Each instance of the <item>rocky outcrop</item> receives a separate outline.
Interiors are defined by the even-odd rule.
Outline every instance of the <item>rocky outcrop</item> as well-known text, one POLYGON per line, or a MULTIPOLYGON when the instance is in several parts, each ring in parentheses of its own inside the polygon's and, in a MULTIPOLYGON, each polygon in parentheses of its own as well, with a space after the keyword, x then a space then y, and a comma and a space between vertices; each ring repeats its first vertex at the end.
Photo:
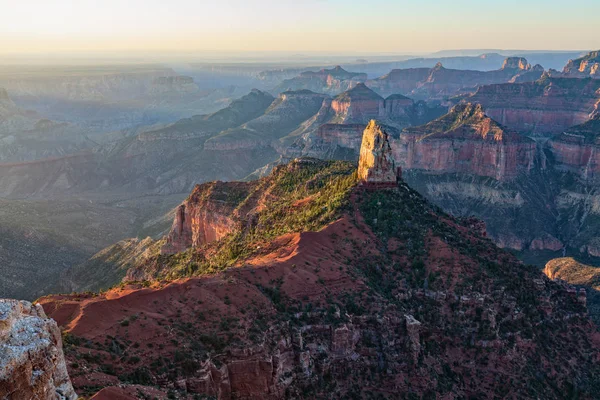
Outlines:
POLYGON ((568 77, 578 77, 583 78, 588 77, 600 79, 600 50, 592 51, 580 58, 569 61, 562 71, 562 75, 568 77))
POLYGON ((420 127, 406 128, 397 140, 392 140, 392 147, 395 159, 403 169, 419 169, 434 173, 466 173, 481 176, 487 176, 499 180, 509 180, 514 178, 520 173, 529 171, 534 165, 536 147, 533 141, 515 132, 500 125, 486 115, 480 105, 469 103, 455 106, 448 114, 420 127))
POLYGON ((360 154, 358 170, 358 178, 364 184, 370 186, 375 186, 396 185, 398 178, 398 172, 393 158, 388 135, 382 127, 372 120, 364 131, 360 150, 360 154))
POLYGON ((239 224, 235 217, 233 212, 239 201, 249 188, 249 184, 239 183, 210 182, 206 184, 198 185, 187 200, 176 209, 173 225, 166 239, 166 243, 161 249, 161 254, 172 254, 181 252, 191 247, 199 247, 219 240, 234 230, 239 224))
POLYGON ((486 114, 503 125, 521 132, 537 136, 548 137, 561 132, 572 126, 580 124, 587 120, 600 101, 600 80, 582 79, 553 78, 546 74, 540 79, 534 82, 495 84, 480 87, 474 95, 468 98, 468 101, 480 103, 484 107, 486 114))
POLYGON ((555 258, 548 262, 545 267, 544 272, 546 276, 551 279, 561 279, 573 285, 583 285, 592 287, 600 291, 600 268, 584 264, 577 261, 571 257, 555 258))
POLYGON ((573 127, 554 137, 548 141, 548 145, 551 151, 555 161, 555 167, 560 170, 572 172, 584 181, 595 182, 600 178, 600 115, 596 115, 595 117, 584 123, 573 127))
POLYGON ((61 333, 55 321, 47 317, 42 307, 23 301, 0 299, 0 398, 15 400, 49 399, 66 400, 73 400, 77 399, 68 375, 62 348, 61 333))

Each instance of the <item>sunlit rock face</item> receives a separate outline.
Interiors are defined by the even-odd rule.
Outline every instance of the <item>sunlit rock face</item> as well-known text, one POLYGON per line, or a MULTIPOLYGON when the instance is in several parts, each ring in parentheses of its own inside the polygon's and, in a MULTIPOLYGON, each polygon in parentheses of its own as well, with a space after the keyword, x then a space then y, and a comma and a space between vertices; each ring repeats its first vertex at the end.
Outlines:
POLYGON ((520 173, 529 171, 534 165, 536 147, 534 141, 500 125, 487 116, 480 105, 468 103, 456 106, 446 115, 420 127, 407 128, 398 138, 392 141, 393 154, 395 159, 403 169, 425 170, 434 173, 467 173, 480 176, 486 176, 501 180, 510 180, 520 173))
POLYGON ((583 77, 588 77, 600 79, 600 50, 593 51, 580 58, 569 61, 562 71, 564 76, 583 77))
POLYGON ((77 399, 67 372, 62 347, 61 333, 55 321, 47 317, 42 307, 25 301, 0 299, 0 399, 22 400, 41 399, 72 400, 77 399))
POLYGON ((224 199, 229 191, 238 189, 243 191, 247 184, 239 182, 234 183, 210 182, 196 187, 189 198, 178 207, 172 227, 167 237, 167 242, 161 249, 161 254, 172 254, 184 251, 191 247, 198 247, 219 240, 231 232, 237 225, 232 215, 233 210, 224 199))
POLYGON ((364 131, 360 153, 358 173, 358 179, 367 184, 395 184, 397 180, 396 169, 387 133, 373 119, 364 131))

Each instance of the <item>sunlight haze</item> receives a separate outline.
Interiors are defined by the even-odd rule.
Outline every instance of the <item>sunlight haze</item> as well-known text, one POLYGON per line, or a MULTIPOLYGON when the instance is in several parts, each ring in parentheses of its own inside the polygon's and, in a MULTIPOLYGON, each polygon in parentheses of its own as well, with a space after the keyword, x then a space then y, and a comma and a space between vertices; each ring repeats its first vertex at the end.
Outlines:
POLYGON ((27 0, 19 2, 0 0, 3 18, 0 28, 0 54, 21 54, 92 51, 265 51, 284 51, 293 48, 298 51, 367 52, 372 53, 397 52, 411 53, 462 48, 479 48, 577 50, 599 47, 600 41, 596 32, 596 16, 600 14, 600 2, 592 0, 571 1, 566 11, 562 1, 479 1, 459 0, 451 2, 437 0, 409 1, 374 0, 367 5, 363 1, 319 0, 293 1, 289 0, 223 1, 155 0, 105 1, 37 1, 27 0))

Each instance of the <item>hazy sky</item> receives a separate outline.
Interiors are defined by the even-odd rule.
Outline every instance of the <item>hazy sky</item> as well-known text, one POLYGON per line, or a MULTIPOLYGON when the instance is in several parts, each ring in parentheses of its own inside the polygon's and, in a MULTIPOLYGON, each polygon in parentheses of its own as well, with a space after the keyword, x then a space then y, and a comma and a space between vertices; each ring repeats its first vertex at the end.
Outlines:
POLYGON ((404 53, 466 48, 541 49, 600 49, 600 36, 598 32, 598 17, 600 13, 600 0, 410 0, 133 0, 0 0, 0 53, 32 53, 41 52, 133 50, 286 51, 386 52, 404 53))

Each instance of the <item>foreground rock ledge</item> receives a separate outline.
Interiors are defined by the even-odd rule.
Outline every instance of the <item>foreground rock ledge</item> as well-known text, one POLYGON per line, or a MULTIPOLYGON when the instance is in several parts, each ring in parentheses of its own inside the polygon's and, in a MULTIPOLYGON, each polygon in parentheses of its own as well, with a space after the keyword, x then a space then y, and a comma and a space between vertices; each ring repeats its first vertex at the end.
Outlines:
POLYGON ((73 400, 79 398, 75 393, 68 375, 63 354, 61 334, 55 321, 47 317, 41 306, 24 301, 0 299, 0 399, 23 400, 43 400, 48 399, 73 400))

